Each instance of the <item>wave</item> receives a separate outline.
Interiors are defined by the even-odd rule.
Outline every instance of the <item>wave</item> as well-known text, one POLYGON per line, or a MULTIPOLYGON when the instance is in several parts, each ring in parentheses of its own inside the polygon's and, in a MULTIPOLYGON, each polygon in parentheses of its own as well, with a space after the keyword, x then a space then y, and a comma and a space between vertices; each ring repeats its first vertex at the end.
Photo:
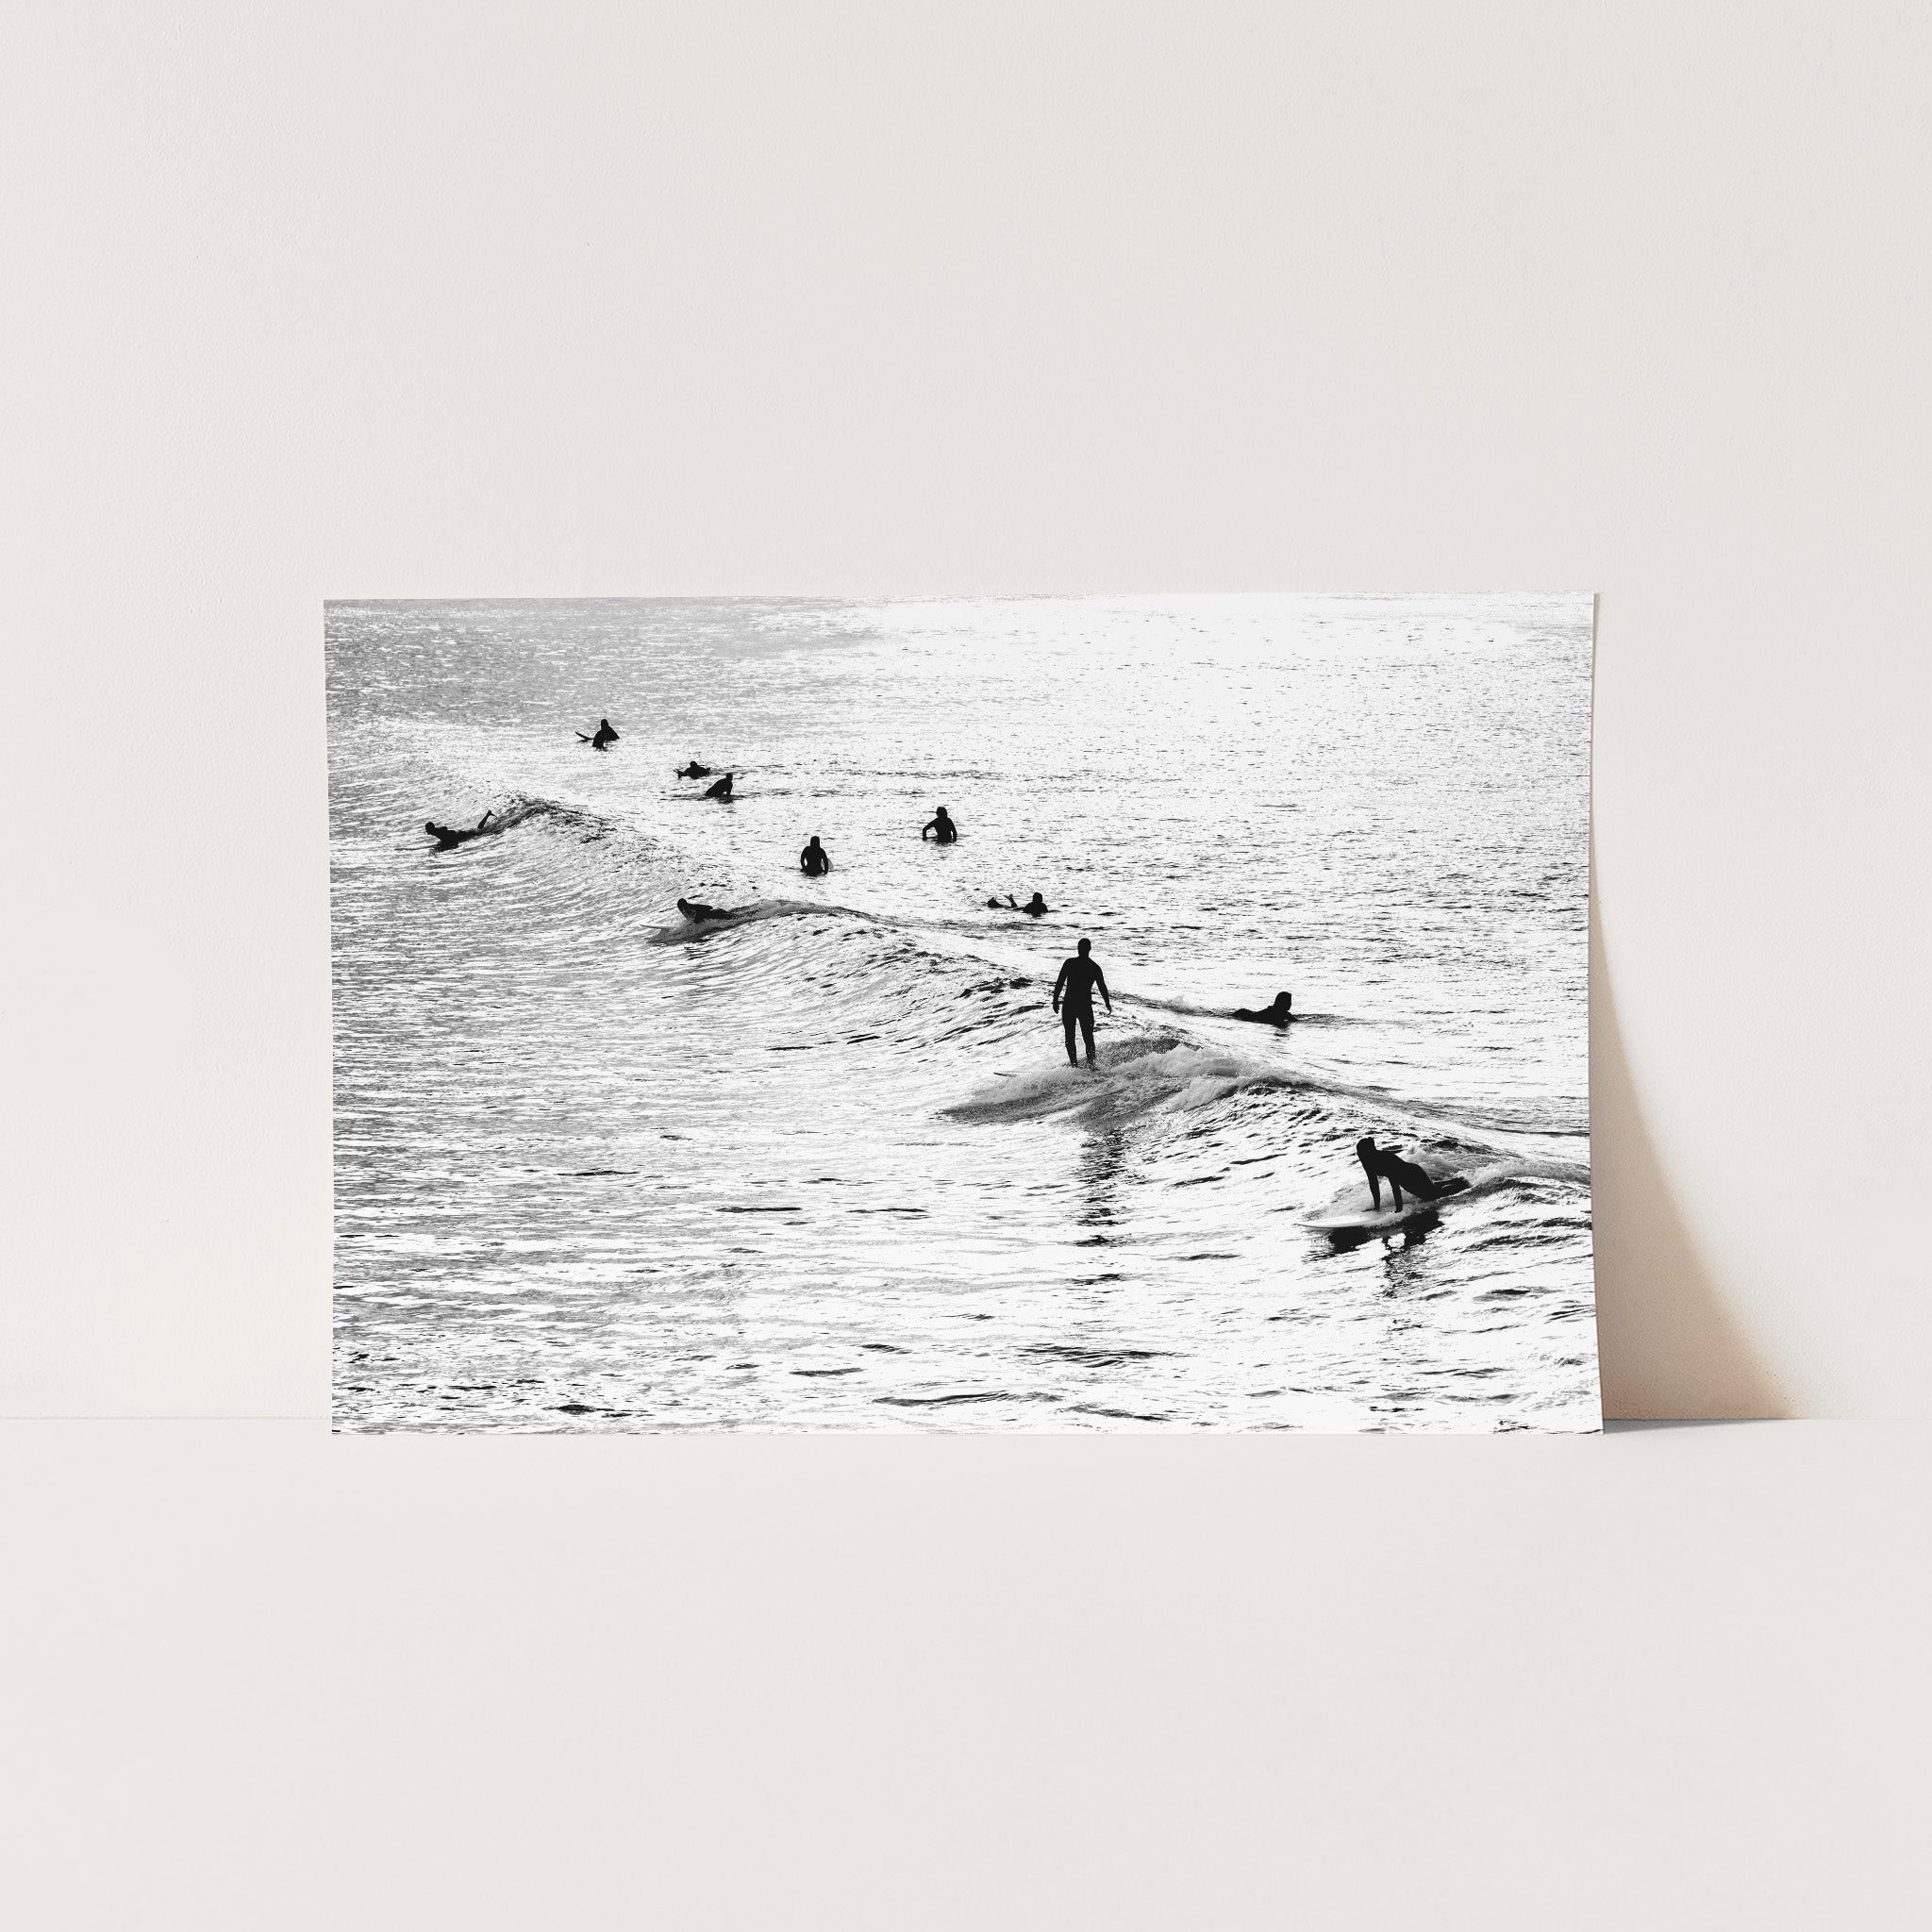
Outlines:
POLYGON ((985 928, 966 922, 937 918, 916 918, 882 913, 836 902, 781 897, 716 908, 722 916, 697 924, 682 920, 653 931, 648 942, 659 944, 682 943, 709 938, 754 924, 796 917, 854 921, 890 933, 909 936, 932 958, 984 973, 996 962, 968 950, 948 950, 931 945, 931 939, 953 936, 978 937, 985 928))
POLYGON ((1195 1041, 1166 1030, 1109 1042, 1106 1059, 1093 1070, 1068 1066, 1001 1076, 942 1111, 952 1118, 973 1121, 1025 1121, 1071 1113, 1092 1119, 1196 1110, 1247 1089, 1307 1091, 1387 1103, 1389 1096, 1255 1059, 1234 1051, 1195 1041))
MULTIPOLYGON (((1295 1063, 1274 1049, 1284 1036, 1271 1028, 1244 1027, 1255 1038, 1253 1050, 1206 1038, 1177 1027, 1154 1024, 1142 1031, 1112 1036, 1097 1071, 1057 1065, 997 1076, 940 1111, 959 1122, 1026 1122, 1064 1116, 1091 1122, 1198 1111, 1249 1091, 1300 1093, 1347 1107, 1367 1130, 1424 1138, 1474 1151, 1527 1155, 1526 1142, 1588 1139, 1588 1123, 1498 1108, 1481 1108, 1416 1100, 1381 1086, 1295 1063)), ((990 1011, 937 1036, 948 1040, 997 1024, 1013 1009, 1008 995, 1044 983, 945 946, 954 922, 901 918, 833 902, 775 898, 721 909, 722 918, 654 927, 644 935, 646 944, 697 946, 741 928, 801 918, 858 923, 911 945, 924 957, 974 976, 958 987, 959 996, 985 995, 990 1011)), ((1227 1020, 1226 1012, 1181 1001, 1123 994, 1118 1004, 1191 1019, 1227 1020)), ((1587 1175, 1587 1166, 1563 1163, 1560 1176, 1587 1175)), ((1348 1024, 1345 1015, 1308 1016, 1308 1021, 1348 1024)))
MULTIPOLYGON (((1368 1024, 1347 1014, 1304 1013, 1287 1029, 1235 1022, 1228 1008, 1124 991, 1117 1004, 1139 1016, 1108 1039, 1097 1072, 1057 1065, 994 1076, 941 1109, 941 1116, 967 1123, 1023 1123, 1061 1117, 1100 1123, 1203 1111, 1250 1093, 1303 1094, 1346 1114, 1363 1129, 1424 1141, 1448 1154, 1526 1160, 1552 1151, 1547 1142, 1588 1141, 1588 1119, 1568 1107, 1526 1111, 1417 1099, 1299 1060, 1293 1044, 1320 1028, 1368 1024)), ((780 896, 719 908, 723 916, 695 924, 675 914, 661 924, 632 924, 641 908, 626 893, 629 931, 649 946, 704 946, 729 933, 801 919, 861 926, 944 969, 940 977, 893 983, 901 1021, 920 1028, 928 1041, 975 1038, 974 1054, 990 1051, 1001 1034, 1010 1042, 1023 1001, 1014 996, 1045 983, 972 947, 988 933, 988 920, 894 915, 831 900, 780 896), (974 998, 974 1010, 939 1028, 933 998, 974 998)), ((488 829, 494 834, 531 824, 590 843, 614 840, 626 857, 649 859, 653 877, 641 897, 673 891, 663 872, 673 858, 635 827, 554 797, 516 792, 488 829)), ((840 964, 835 975, 858 994, 889 962, 867 948, 867 960, 840 964)), ((1550 1179, 1588 1181, 1588 1163, 1557 1160, 1547 1167, 1550 1179)))
POLYGON ((588 809, 545 797, 518 793, 497 814, 491 831, 503 832, 524 824, 544 823, 577 831, 590 842, 606 839, 616 829, 612 822, 588 809))
POLYGON ((1389 1091, 1266 1060, 1164 1030, 1110 1042, 1105 1059, 1093 1070, 1062 1066, 999 1076, 941 1111, 950 1119, 991 1124, 1030 1122, 1067 1116, 1090 1123, 1120 1123, 1133 1118, 1200 1111, 1249 1091, 1307 1094, 1323 1103, 1345 1103, 1367 1130, 1430 1139, 1448 1147, 1507 1159, 1510 1172, 1588 1184, 1589 1165, 1507 1144, 1513 1141, 1566 1138, 1568 1131, 1484 1113, 1463 1113, 1407 1101, 1389 1091))
POLYGON ((686 921, 681 914, 676 924, 655 928, 645 935, 645 942, 658 945, 697 943, 747 925, 795 916, 842 917, 876 924, 893 924, 861 909, 824 903, 781 899, 757 901, 743 907, 716 908, 720 916, 707 919, 701 924, 686 921))

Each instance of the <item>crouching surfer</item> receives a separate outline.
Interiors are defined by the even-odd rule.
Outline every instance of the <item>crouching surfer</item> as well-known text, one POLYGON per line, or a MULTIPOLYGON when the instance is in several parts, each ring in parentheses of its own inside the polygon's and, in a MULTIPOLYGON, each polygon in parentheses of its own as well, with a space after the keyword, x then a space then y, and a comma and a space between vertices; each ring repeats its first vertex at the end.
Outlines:
POLYGON ((1291 995, 1286 991, 1277 992, 1274 1001, 1269 1007, 1261 1009, 1238 1008, 1233 1010, 1231 1017, 1239 1021, 1260 1023, 1283 1027, 1295 1018, 1291 1011, 1291 995))
POLYGON ((709 921, 721 921, 734 916, 730 908, 720 908, 680 897, 676 903, 678 911, 691 923, 700 924, 709 921))
POLYGON ((1439 1182, 1415 1163, 1402 1158, 1398 1149, 1378 1147, 1373 1136, 1363 1136, 1357 1143, 1356 1152, 1369 1181, 1373 1204, 1378 1212, 1381 1207, 1381 1181, 1389 1181, 1394 1209, 1402 1208, 1404 1189, 1422 1202, 1428 1202, 1467 1190, 1468 1179, 1455 1175, 1439 1182))
POLYGON ((493 808, 486 811, 475 826, 471 828, 453 828, 439 824, 434 821, 425 822, 425 832, 437 841, 436 850, 445 851, 454 849, 461 843, 483 834, 490 826, 490 821, 494 816, 493 808))

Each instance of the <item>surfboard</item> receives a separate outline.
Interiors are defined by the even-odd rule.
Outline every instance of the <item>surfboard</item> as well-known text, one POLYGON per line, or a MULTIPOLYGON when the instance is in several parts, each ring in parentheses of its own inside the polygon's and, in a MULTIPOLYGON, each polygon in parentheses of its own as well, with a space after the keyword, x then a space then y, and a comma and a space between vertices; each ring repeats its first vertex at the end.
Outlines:
POLYGON ((1381 1208, 1375 1208, 1366 1187, 1352 1190, 1319 1213, 1307 1217, 1307 1226, 1330 1235, 1363 1235, 1391 1231, 1434 1218, 1439 1214, 1445 1199, 1460 1198, 1459 1194, 1425 1201, 1407 1195, 1399 1210, 1391 1204, 1386 1194, 1381 1208))

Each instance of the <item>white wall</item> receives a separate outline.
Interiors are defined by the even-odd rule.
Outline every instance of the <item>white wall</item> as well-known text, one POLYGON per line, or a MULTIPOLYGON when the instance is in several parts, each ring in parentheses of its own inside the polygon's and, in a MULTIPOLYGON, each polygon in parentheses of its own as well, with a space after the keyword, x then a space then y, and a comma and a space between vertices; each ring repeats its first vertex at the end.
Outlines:
POLYGON ((0 1407, 15 1413, 324 1413, 327 1403, 329 1074, 321 600, 345 594, 1567 586, 1598 590, 1596 1193, 1606 1389, 1612 1413, 1928 1415, 1924 1219, 1927 408, 1926 13, 1892 8, 1005 6, 402 7, 14 9, 0 67, 0 781, 8 806, 0 1407))

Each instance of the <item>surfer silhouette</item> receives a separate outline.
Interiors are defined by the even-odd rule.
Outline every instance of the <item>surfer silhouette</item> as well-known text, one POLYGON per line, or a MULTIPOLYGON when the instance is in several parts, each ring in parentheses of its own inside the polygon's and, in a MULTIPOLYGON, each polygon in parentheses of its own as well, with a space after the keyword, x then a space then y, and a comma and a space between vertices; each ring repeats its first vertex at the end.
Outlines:
POLYGON ((708 787, 704 796, 724 802, 730 802, 733 795, 734 774, 727 772, 723 777, 708 787))
POLYGON ((800 870, 808 876, 819 876, 832 870, 830 860, 821 844, 819 835, 813 834, 800 857, 800 870))
POLYGON ((1062 1018, 1069 1065, 1078 1068, 1075 1047, 1075 1027, 1083 1035, 1088 1067, 1093 1069, 1095 1062, 1094 1020, 1091 996, 1096 986, 1111 1014, 1111 999, 1101 966, 1091 958, 1091 941, 1083 937, 1078 942, 1076 956, 1063 960, 1052 995, 1053 1008, 1062 1018))
POLYGON ((685 918, 694 924, 702 924, 708 921, 722 920, 731 916, 729 908, 720 908, 680 897, 676 903, 677 908, 685 918))
POLYGON ((425 830, 437 841, 437 851, 452 850, 460 844, 484 833, 493 813, 492 808, 487 811, 474 828, 456 828, 441 825, 432 821, 425 823, 425 830))
POLYGON ((1286 991, 1278 991, 1272 1005, 1264 1009, 1235 1008, 1231 1016, 1240 1021, 1256 1022, 1284 1026, 1295 1018, 1291 1010, 1291 995, 1286 991))
POLYGON ((1010 893, 1007 894, 1004 905, 996 895, 987 901, 988 908, 999 910, 1012 910, 1036 918, 1046 915, 1050 910, 1040 892, 1036 891, 1027 904, 1024 906, 1018 904, 1010 893))
POLYGON ((678 777, 688 779, 712 776, 712 768, 704 765, 693 759, 675 774, 678 777))
POLYGON ((600 719, 599 727, 593 736, 577 732, 578 738, 599 751, 605 750, 608 744, 618 741, 619 735, 606 719, 600 719))
POLYGON ((922 828, 922 841, 929 833, 934 835, 938 843, 942 845, 957 841, 958 836, 957 828, 943 805, 936 807, 934 818, 922 828))
POLYGON ((1373 1136, 1363 1136, 1357 1143, 1356 1152, 1369 1180, 1373 1205, 1378 1211, 1381 1205, 1380 1183, 1385 1179, 1389 1182, 1395 1209, 1402 1208, 1404 1188, 1421 1201, 1428 1202, 1466 1190, 1468 1181, 1457 1175, 1439 1182, 1416 1164, 1402 1158, 1398 1149, 1378 1147, 1373 1136))

